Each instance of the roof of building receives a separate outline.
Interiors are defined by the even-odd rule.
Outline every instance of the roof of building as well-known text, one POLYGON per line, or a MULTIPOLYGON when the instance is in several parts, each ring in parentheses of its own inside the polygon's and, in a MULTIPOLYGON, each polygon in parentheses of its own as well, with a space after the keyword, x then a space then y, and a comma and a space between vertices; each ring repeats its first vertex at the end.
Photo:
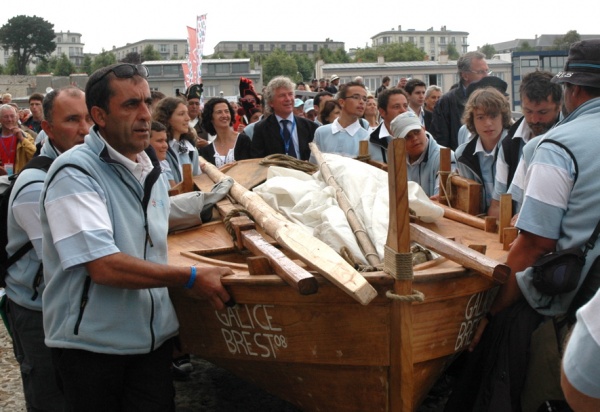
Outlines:
MULTIPOLYGON (((438 61, 427 61, 388 62, 380 63, 375 62, 361 63, 335 63, 325 64, 322 66, 323 70, 340 70, 369 69, 404 68, 427 68, 429 67, 434 68, 447 67, 456 69, 457 65, 457 61, 453 60, 449 60, 446 64, 438 61)), ((487 59, 488 66, 510 65, 513 63, 500 60, 493 60, 487 59)))
MULTIPOLYGON (((251 60, 248 58, 238 58, 236 59, 203 59, 201 63, 239 63, 248 62, 251 60)), ((152 65, 175 64, 186 64, 188 60, 157 60, 153 61, 145 61, 141 64, 146 65, 152 65)))

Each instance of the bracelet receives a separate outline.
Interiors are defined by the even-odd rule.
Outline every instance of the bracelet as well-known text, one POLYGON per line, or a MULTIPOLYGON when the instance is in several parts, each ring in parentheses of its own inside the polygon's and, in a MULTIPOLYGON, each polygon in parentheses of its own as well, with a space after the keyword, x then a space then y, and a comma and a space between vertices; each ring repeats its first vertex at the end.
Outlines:
POLYGON ((194 284, 196 279, 197 271, 195 266, 192 266, 190 267, 191 271, 190 277, 187 283, 183 288, 190 289, 192 288, 194 284))

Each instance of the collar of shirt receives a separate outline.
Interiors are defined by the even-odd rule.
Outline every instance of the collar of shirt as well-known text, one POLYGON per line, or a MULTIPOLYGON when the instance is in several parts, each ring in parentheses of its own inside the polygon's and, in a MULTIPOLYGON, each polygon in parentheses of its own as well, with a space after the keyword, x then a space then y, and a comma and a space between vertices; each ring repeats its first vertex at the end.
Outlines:
POLYGON ((199 121, 199 118, 195 118, 195 119, 190 120, 188 123, 191 128, 194 128, 199 121))
POLYGON ((388 137, 392 137, 392 136, 389 132, 383 121, 381 124, 381 128, 379 134, 379 139, 385 139, 388 137))
POLYGON ((481 152, 485 158, 485 156, 492 156, 494 155, 494 151, 493 149, 490 153, 486 152, 484 148, 480 137, 477 137, 477 141, 476 146, 474 153, 475 154, 479 153, 481 152))
POLYGON ((531 130, 527 123, 525 119, 524 119, 519 126, 515 132, 514 136, 513 134, 513 139, 516 138, 521 138, 526 144, 533 136, 531 130))
POLYGON ((344 130, 351 136, 354 136, 362 127, 360 124, 359 119, 358 119, 353 123, 344 129, 339 123, 338 119, 335 119, 333 123, 332 124, 332 133, 335 134, 344 130))
POLYGON ((131 160, 115 150, 100 134, 98 134, 106 146, 110 158, 119 163, 129 170, 138 181, 142 183, 153 168, 152 162, 146 153, 143 151, 136 155, 136 161, 131 160))
POLYGON ((275 114, 275 116, 277 120, 278 125, 280 125, 281 120, 287 120, 291 122, 292 124, 294 121, 294 116, 292 112, 287 118, 284 118, 279 116, 275 114))

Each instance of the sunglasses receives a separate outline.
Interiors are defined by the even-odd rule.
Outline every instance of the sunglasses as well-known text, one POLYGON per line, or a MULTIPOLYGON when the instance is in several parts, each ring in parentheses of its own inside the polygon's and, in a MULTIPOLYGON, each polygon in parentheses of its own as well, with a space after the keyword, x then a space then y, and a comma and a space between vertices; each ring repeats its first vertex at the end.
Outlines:
POLYGON ((136 65, 127 63, 124 63, 116 66, 109 70, 105 73, 94 80, 89 86, 91 88, 110 73, 114 73, 117 78, 126 79, 134 77, 136 75, 138 75, 145 79, 150 75, 146 66, 140 64, 136 65))

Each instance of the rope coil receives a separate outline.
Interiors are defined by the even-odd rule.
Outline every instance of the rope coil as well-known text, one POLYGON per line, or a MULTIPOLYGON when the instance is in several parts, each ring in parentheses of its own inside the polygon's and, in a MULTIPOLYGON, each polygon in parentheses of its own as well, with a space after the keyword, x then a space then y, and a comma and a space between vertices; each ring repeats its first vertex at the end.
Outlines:
POLYGON ((244 215, 245 215, 250 219, 255 222, 256 221, 249 211, 244 208, 236 208, 229 211, 223 219, 224 225, 227 231, 230 235, 235 243, 237 240, 236 234, 231 223, 231 219, 234 217, 238 217, 244 215))
POLYGON ((398 253, 387 245, 384 246, 384 271, 398 280, 413 280, 412 261, 412 253, 398 253))
POLYGON ((417 290, 413 289, 411 295, 398 295, 394 293, 394 292, 390 290, 386 291, 386 296, 390 299, 396 300, 404 302, 422 302, 426 299, 423 293, 417 290))
POLYGON ((283 154, 271 154, 258 163, 263 166, 277 166, 284 167, 301 171, 311 174, 314 173, 318 170, 318 166, 315 165, 306 161, 303 161, 293 157, 283 154))

